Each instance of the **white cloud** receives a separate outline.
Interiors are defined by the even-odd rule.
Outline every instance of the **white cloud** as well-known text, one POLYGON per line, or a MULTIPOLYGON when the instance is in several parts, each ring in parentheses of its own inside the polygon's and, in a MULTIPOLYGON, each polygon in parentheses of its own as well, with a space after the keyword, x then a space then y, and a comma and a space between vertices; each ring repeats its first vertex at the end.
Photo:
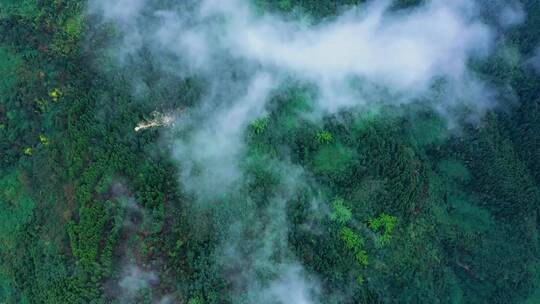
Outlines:
MULTIPOLYGON (((276 15, 258 15, 245 0, 206 0, 190 11, 156 11, 148 13, 134 33, 143 33, 157 57, 169 58, 171 54, 175 60, 164 62, 165 69, 183 75, 196 75, 206 80, 210 89, 200 107, 191 109, 189 122, 198 125, 191 134, 179 141, 176 155, 184 164, 183 179, 187 187, 200 193, 223 192, 242 174, 235 169, 242 151, 243 128, 262 113, 268 98, 269 91, 284 84, 285 79, 294 78, 313 84, 319 89, 318 102, 320 110, 332 112, 349 106, 369 106, 378 103, 381 91, 387 92, 393 103, 405 103, 429 94, 435 79, 446 79, 447 88, 445 104, 435 104, 437 110, 449 112, 455 107, 465 106, 474 111, 487 108, 491 101, 486 98, 489 94, 480 90, 462 90, 468 88, 485 88, 470 72, 467 66, 470 60, 488 55, 494 38, 491 29, 480 21, 477 15, 478 11, 473 2, 435 0, 422 7, 404 12, 389 11, 389 1, 372 1, 369 5, 346 12, 334 20, 308 27, 296 20, 288 20, 276 15), (260 92, 260 75, 266 75, 264 93, 260 92)), ((118 22, 126 19, 121 15, 118 22)))
MULTIPOLYGON (((175 151, 175 156, 182 160, 184 183, 188 191, 196 192, 201 196, 210 197, 214 194, 220 195, 229 190, 231 185, 241 177, 238 167, 244 146, 241 140, 243 132, 253 117, 258 117, 263 113, 265 101, 270 93, 272 78, 267 73, 261 73, 256 75, 251 79, 246 92, 239 92, 238 100, 232 100, 224 106, 208 107, 202 108, 202 115, 210 113, 208 117, 204 117, 199 113, 195 113, 190 117, 183 116, 179 118, 181 125, 183 119, 187 119, 180 128, 189 128, 194 124, 200 123, 197 129, 189 133, 188 137, 178 142, 175 151)), ((223 97, 219 95, 209 97, 210 105, 214 105, 214 99, 223 97)), ((230 95, 225 97, 233 99, 230 95)))
POLYGON ((94 0, 89 2, 89 9, 94 13, 98 13, 102 15, 107 21, 113 21, 124 24, 129 23, 134 23, 134 18, 136 18, 146 5, 147 0, 117 0, 113 1, 105 0, 94 0))
POLYGON ((317 303, 316 297, 317 295, 317 289, 314 285, 313 280, 307 280, 306 275, 301 267, 297 265, 292 265, 287 268, 278 278, 269 285, 267 289, 262 290, 262 298, 266 300, 266 303, 293 304, 308 304, 317 303))
MULTIPOLYGON (((302 29, 296 24, 271 17, 256 19, 245 10, 239 10, 230 17, 222 42, 233 55, 252 60, 270 68, 274 67, 296 73, 297 77, 309 79, 316 82, 320 79, 329 79, 333 81, 342 81, 347 77, 354 76, 404 91, 414 91, 427 88, 435 76, 449 76, 457 80, 465 74, 467 61, 473 55, 487 54, 491 40, 491 34, 489 28, 481 23, 473 20, 458 6, 445 5, 438 1, 405 15, 395 15, 387 12, 389 1, 376 1, 362 11, 351 11, 331 23, 327 23, 308 29, 302 29)), ((225 1, 241 7, 238 1, 225 1)), ((223 9, 221 14, 228 14, 229 10, 223 9)))

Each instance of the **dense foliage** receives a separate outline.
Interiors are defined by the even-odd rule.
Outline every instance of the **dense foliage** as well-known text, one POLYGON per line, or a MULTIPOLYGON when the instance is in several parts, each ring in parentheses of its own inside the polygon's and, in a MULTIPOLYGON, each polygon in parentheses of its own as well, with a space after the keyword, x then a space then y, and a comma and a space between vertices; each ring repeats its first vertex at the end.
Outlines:
MULTIPOLYGON (((321 303, 540 303, 540 258, 540 77, 527 65, 511 65, 497 54, 477 66, 496 84, 510 87, 517 101, 487 113, 478 123, 467 124, 458 132, 447 132, 442 118, 435 112, 410 105, 370 112, 348 111, 326 116, 320 124, 303 116, 313 107, 309 89, 294 84, 275 93, 266 116, 254 121, 246 132, 246 175, 241 192, 220 198, 218 203, 203 207, 192 203, 193 197, 183 191, 178 178, 181 165, 171 158, 171 148, 156 127, 134 133, 133 128, 142 120, 151 120, 153 111, 168 112, 195 104, 205 87, 199 80, 152 73, 152 60, 141 64, 152 92, 143 96, 133 96, 129 72, 114 64, 103 50, 113 30, 105 27, 95 28, 82 0, 2 0, 0 6, 0 206, 0 303, 153 303, 166 298, 175 303, 231 303, 251 300, 233 285, 236 262, 221 256, 224 230, 243 218, 239 234, 256 244, 279 219, 289 224, 285 244, 305 269, 319 278, 321 303), (267 199, 283 190, 289 172, 279 166, 284 163, 302 167, 309 183, 297 185, 298 191, 284 203, 267 199), (121 288, 128 265, 135 265, 158 278, 132 292, 121 288), (287 205, 284 218, 267 211, 273 203, 287 205), (312 198, 327 202, 325 212, 315 212, 312 198)), ((254 0, 260 9, 288 14, 301 12, 316 20, 330 18, 345 7, 362 1, 254 0)), ((526 22, 507 31, 507 43, 525 58, 532 56, 540 40, 540 5, 534 0, 523 2, 528 15, 526 22)), ((256 265, 257 248, 248 247, 237 260, 256 265)), ((396 1, 396 10, 414 5, 421 1, 396 1)))

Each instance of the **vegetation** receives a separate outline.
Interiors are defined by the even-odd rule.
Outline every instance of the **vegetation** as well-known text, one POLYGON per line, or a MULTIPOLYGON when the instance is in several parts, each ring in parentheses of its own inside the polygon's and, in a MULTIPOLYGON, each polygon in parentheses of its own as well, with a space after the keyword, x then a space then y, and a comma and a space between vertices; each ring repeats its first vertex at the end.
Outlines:
MULTIPOLYGON (((512 87, 517 102, 508 107, 491 110, 474 123, 463 121, 458 132, 448 132, 439 113, 409 105, 391 107, 375 114, 353 110, 324 115, 320 122, 307 117, 313 106, 309 89, 295 83, 274 93, 266 115, 252 122, 245 130, 246 151, 240 165, 246 168, 237 191, 198 205, 178 180, 184 165, 173 158, 173 145, 165 144, 159 128, 132 131, 154 111, 173 112, 198 103, 205 88, 204 80, 154 73, 152 61, 142 62, 138 68, 148 70, 146 82, 153 92, 134 94, 129 69, 115 64, 104 50, 114 31, 85 14, 85 0, 3 0, 0 4, 0 234, 0 303, 165 303, 249 303, 251 295, 235 283, 244 277, 241 266, 249 265, 258 281, 268 283, 282 270, 256 260, 293 260, 317 278, 319 303, 537 303, 540 292, 540 76, 525 64, 512 66, 495 54, 477 67, 492 83, 512 87), (223 244, 235 243, 232 236, 248 240, 234 259, 228 256, 223 244), (146 277, 135 291, 120 286, 137 282, 146 277), (274 232, 277 226, 287 226, 284 236, 274 232), (269 258, 260 250, 275 246, 269 258), (126 271, 135 266, 137 276, 126 271), (283 206, 283 214, 272 207, 283 206)), ((286 14, 304 14, 316 22, 327 20, 346 7, 363 2, 358 0, 253 0, 260 10, 286 14)), ((506 43, 525 58, 532 56, 540 40, 540 5, 534 0, 523 1, 528 17, 526 22, 505 32, 506 43)), ((420 1, 395 1, 395 10, 417 5, 420 1)))

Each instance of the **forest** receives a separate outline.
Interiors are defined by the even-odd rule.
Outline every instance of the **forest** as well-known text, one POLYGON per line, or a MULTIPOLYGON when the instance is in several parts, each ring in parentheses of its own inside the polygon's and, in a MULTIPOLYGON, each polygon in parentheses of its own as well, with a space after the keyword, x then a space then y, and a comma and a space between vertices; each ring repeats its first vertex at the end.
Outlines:
POLYGON ((0 303, 313 304, 363 303, 370 304, 540 304, 540 1, 531 0, 0 0, 0 299, 0 303))

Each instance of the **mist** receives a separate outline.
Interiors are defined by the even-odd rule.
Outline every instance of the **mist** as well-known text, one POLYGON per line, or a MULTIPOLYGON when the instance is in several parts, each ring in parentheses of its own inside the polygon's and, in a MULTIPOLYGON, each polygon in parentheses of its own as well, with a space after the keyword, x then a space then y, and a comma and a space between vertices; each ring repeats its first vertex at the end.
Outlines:
MULTIPOLYGON (((90 6, 90 12, 102 14, 105 20, 117 24, 123 34, 113 49, 120 60, 135 55, 144 48, 150 49, 164 71, 184 77, 195 76, 203 79, 209 88, 198 106, 190 109, 179 120, 178 129, 191 131, 178 144, 175 154, 185 167, 183 174, 184 184, 193 191, 206 194, 213 192, 207 189, 225 190, 240 178, 241 172, 234 170, 242 150, 241 140, 243 131, 248 124, 262 115, 270 96, 270 91, 281 87, 293 79, 317 87, 315 99, 318 116, 349 108, 371 108, 383 104, 399 105, 434 95, 434 82, 443 83, 444 98, 433 103, 431 107, 453 121, 452 113, 463 107, 473 115, 480 115, 495 104, 489 88, 468 67, 469 61, 484 58, 491 53, 495 36, 492 29, 480 21, 478 8, 472 1, 431 1, 417 8, 400 11, 390 10, 391 1, 372 1, 360 7, 353 7, 333 19, 310 25, 302 19, 288 18, 279 15, 257 13, 248 1, 238 0, 187 2, 180 4, 178 10, 164 10, 151 3, 140 0, 129 2, 128 10, 119 10, 121 3, 95 0, 90 6), (202 127, 193 131, 194 122, 202 127)), ((519 14, 512 15, 513 7, 504 7, 505 23, 513 22, 519 14)))
MULTIPOLYGON (((400 10, 392 10, 391 1, 370 1, 364 5, 349 8, 334 18, 315 23, 306 18, 259 12, 248 0, 208 0, 177 3, 177 9, 165 9, 148 0, 126 0, 118 1, 90 0, 89 14, 101 16, 105 23, 115 25, 119 32, 118 39, 112 43, 110 51, 120 64, 136 64, 142 51, 149 51, 163 73, 169 73, 181 78, 195 77, 203 82, 207 88, 198 103, 179 114, 166 136, 171 140, 173 155, 181 169, 180 182, 202 209, 228 208, 230 229, 223 231, 220 262, 226 274, 231 264, 238 274, 231 279, 240 293, 246 288, 249 303, 318 303, 318 279, 304 270, 287 246, 287 203, 296 193, 295 186, 308 183, 303 169, 286 161, 268 160, 268 168, 278 172, 282 181, 263 209, 250 202, 250 194, 242 192, 247 176, 245 160, 247 156, 246 131, 252 122, 267 115, 269 102, 278 90, 296 83, 314 88, 312 118, 316 123, 321 117, 345 110, 362 112, 385 105, 400 106, 428 99, 430 107, 455 126, 457 119, 454 113, 464 111, 477 118, 497 104, 492 89, 470 67, 471 62, 487 58, 493 50, 497 32, 480 18, 480 8, 475 1, 458 0, 454 1, 434 0, 415 8, 400 10), (231 196, 249 201, 245 204, 220 206, 231 196), (259 276, 264 269, 272 274, 270 279, 259 276), (256 234, 256 238, 244 236, 246 231, 256 234)), ((523 16, 515 7, 505 5, 500 13, 502 27, 523 21, 523 16)), ((133 75, 134 81, 142 75, 133 75)))

